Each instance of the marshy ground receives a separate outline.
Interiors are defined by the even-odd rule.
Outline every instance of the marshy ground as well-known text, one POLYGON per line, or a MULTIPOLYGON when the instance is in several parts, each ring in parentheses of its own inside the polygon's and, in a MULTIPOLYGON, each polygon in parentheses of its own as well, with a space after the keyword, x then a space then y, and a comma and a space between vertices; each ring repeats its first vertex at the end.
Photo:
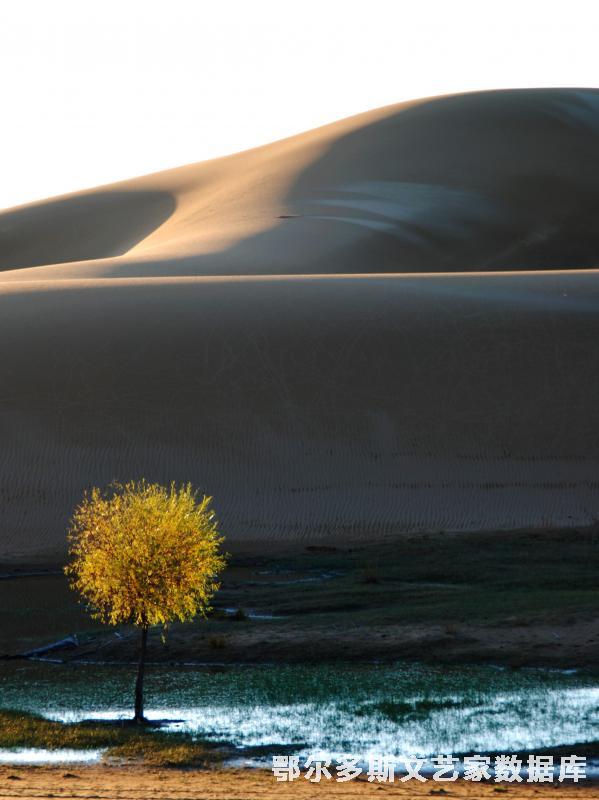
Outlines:
MULTIPOLYGON (((595 668, 599 662, 599 537, 594 530, 503 533, 477 535, 419 534, 372 546, 308 547, 292 551, 260 549, 233 555, 210 619, 170 628, 164 640, 156 630, 150 642, 150 661, 164 665, 185 663, 232 664, 318 664, 410 660, 444 663, 492 663, 515 667, 534 666, 595 668)), ((314 785, 302 779, 290 784, 277 783, 268 770, 219 769, 220 752, 188 736, 156 732, 146 735, 96 723, 68 726, 24 717, 26 723, 4 724, 5 746, 66 747, 65 730, 75 745, 94 740, 110 751, 101 764, 60 766, 0 766, 0 799, 21 797, 184 798, 277 797, 354 796, 385 791, 407 798, 441 793, 435 783, 374 785, 362 780, 314 785)), ((0 630, 0 653, 12 658, 69 636, 79 644, 47 653, 45 658, 68 662, 88 661, 112 664, 135 662, 137 630, 107 628, 92 621, 69 589, 58 565, 3 567, 0 591, 3 620, 0 630)), ((443 788, 443 793, 466 798, 496 797, 502 791, 515 800, 532 797, 599 797, 597 783, 505 786, 492 783, 472 784, 461 780, 443 788)), ((591 759, 597 754, 596 742, 577 748, 591 759)), ((63 680, 75 679, 70 669, 63 680)))
MULTIPOLYGON (((480 534, 418 534, 377 545, 356 547, 308 547, 291 552, 263 549, 232 556, 210 619, 171 627, 164 638, 158 629, 151 635, 149 659, 161 663, 282 663, 411 659, 442 662, 488 662, 512 666, 595 667, 599 662, 599 535, 595 530, 480 534)), ((0 654, 16 656, 73 634, 79 645, 48 653, 46 657, 69 661, 127 662, 136 660, 137 631, 126 628, 107 628, 90 620, 56 566, 43 570, 25 567, 4 569, 0 587, 0 606, 4 609, 0 637, 0 654)))

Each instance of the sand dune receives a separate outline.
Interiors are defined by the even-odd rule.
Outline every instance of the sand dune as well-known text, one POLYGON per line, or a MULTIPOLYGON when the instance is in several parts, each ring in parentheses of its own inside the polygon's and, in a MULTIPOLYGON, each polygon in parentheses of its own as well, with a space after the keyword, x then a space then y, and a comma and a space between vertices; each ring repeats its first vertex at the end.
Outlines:
POLYGON ((599 133, 599 90, 528 90, 454 96, 387 107, 248 152, 13 210, 0 215, 0 268, 6 271, 4 279, 124 277, 231 274, 314 274, 381 272, 441 272, 521 269, 598 267, 599 234, 596 224, 599 208, 597 137, 599 133), (42 273, 13 269, 54 264, 42 273))
POLYGON ((215 496, 230 550, 255 541, 307 543, 327 539, 378 538, 415 530, 476 530, 589 524, 599 517, 599 281, 598 174, 599 92, 588 90, 529 90, 454 96, 389 107, 245 153, 11 210, 0 215, 0 561, 58 560, 64 555, 64 527, 71 508, 87 485, 131 477, 189 480, 215 496))

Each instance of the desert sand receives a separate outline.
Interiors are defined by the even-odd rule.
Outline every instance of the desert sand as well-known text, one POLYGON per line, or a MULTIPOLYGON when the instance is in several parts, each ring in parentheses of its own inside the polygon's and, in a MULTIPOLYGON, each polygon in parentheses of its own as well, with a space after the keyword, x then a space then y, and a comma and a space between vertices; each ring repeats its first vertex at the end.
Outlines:
POLYGON ((474 93, 395 105, 237 155, 13 209, 0 215, 0 563, 60 562, 64 558, 67 517, 86 487, 115 479, 188 480, 213 496, 231 552, 252 545, 362 539, 373 541, 413 531, 464 531, 589 526, 599 518, 599 227, 599 91, 571 89, 474 93))
POLYGON ((382 797, 383 793, 402 798, 429 797, 435 794, 465 798, 496 798, 504 793, 512 800, 524 800, 528 798, 550 797, 556 800, 568 798, 599 798, 599 790, 595 782, 540 784, 516 784, 474 783, 461 780, 447 784, 433 782, 419 783, 413 780, 403 783, 381 784, 358 780, 341 783, 330 781, 313 784, 303 778, 289 783, 276 781, 270 772, 263 770, 190 771, 111 767, 55 768, 36 768, 0 767, 0 800, 5 800, 22 797, 100 798, 155 798, 161 800, 176 798, 183 800, 187 798, 217 800, 234 797, 284 800, 297 797, 312 798, 331 797, 340 798, 371 796, 382 797))

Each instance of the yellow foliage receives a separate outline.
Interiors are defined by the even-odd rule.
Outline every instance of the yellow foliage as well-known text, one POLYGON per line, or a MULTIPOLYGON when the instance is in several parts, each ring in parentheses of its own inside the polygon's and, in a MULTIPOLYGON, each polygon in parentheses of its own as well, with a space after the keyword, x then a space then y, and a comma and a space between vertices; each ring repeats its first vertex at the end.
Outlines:
POLYGON ((95 617, 109 624, 131 623, 143 627, 178 621, 187 621, 210 610, 210 600, 219 587, 217 576, 225 565, 225 557, 219 551, 223 541, 209 496, 200 499, 190 485, 164 487, 143 481, 115 484, 106 492, 94 487, 75 510, 70 526, 69 535, 71 561, 65 569, 72 585, 90 607, 95 617))

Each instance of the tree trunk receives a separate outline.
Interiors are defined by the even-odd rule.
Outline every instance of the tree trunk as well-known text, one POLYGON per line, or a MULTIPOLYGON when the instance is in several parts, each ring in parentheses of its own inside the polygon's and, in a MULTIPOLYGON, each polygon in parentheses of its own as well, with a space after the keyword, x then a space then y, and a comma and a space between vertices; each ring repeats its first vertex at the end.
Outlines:
POLYGON ((148 628, 144 626, 141 629, 141 638, 139 654, 138 667, 135 689, 135 710, 134 721, 138 724, 144 724, 146 720, 143 714, 144 703, 143 690, 143 685, 146 655, 148 628))

